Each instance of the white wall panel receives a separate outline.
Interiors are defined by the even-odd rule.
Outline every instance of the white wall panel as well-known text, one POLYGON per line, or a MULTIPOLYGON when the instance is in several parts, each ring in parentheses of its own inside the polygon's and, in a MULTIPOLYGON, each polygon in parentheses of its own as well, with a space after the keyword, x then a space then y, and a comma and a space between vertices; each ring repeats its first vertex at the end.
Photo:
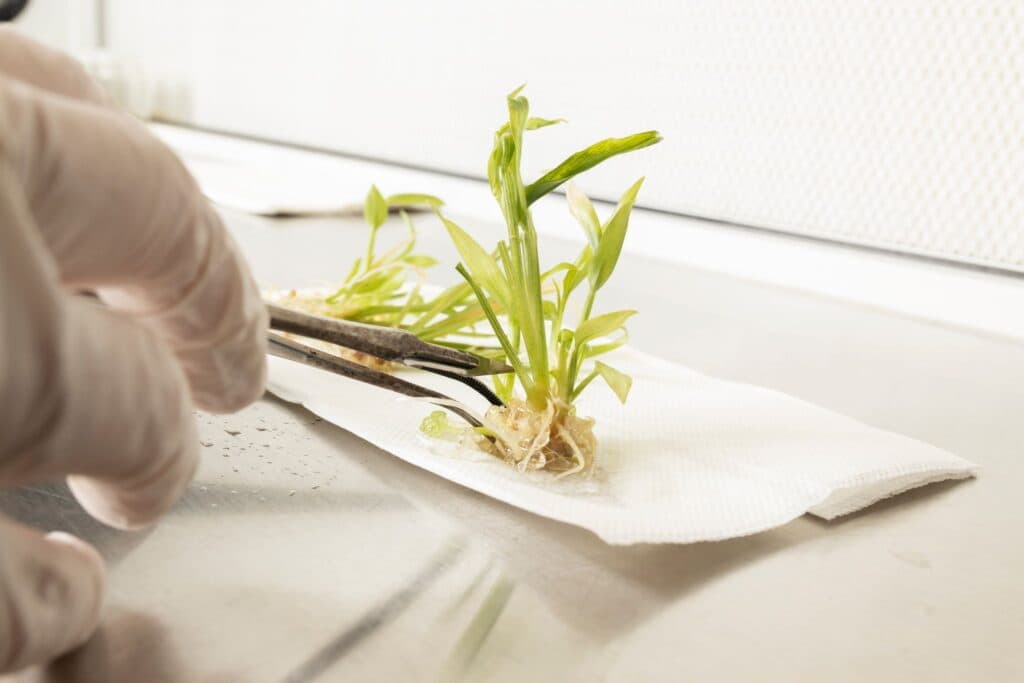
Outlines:
POLYGON ((170 3, 141 0, 110 1, 110 42, 189 94, 164 104, 167 116, 195 124, 481 176, 493 128, 502 118, 502 94, 525 80, 537 114, 568 117, 572 125, 537 132, 526 164, 536 172, 555 163, 562 154, 602 136, 658 127, 666 142, 593 174, 582 185, 601 197, 614 197, 641 173, 650 178, 641 202, 650 207, 1024 271, 1024 7, 1020 2, 968 0, 844 0, 777 0, 773 2, 524 0, 514 3, 478 2, 187 0, 170 3))
POLYGON ((18 28, 44 43, 63 50, 77 53, 92 46, 95 40, 98 14, 96 4, 99 0, 31 0, 20 15, 16 18, 15 23, 18 28))

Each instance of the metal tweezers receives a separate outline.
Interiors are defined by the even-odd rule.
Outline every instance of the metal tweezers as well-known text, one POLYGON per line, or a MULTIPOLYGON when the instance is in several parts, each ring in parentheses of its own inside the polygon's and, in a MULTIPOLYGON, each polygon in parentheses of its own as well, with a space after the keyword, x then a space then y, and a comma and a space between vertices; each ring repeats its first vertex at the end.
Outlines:
MULTIPOLYGON (((471 388, 493 405, 503 405, 502 401, 477 377, 512 372, 513 368, 504 362, 479 356, 462 350, 425 342, 412 333, 404 330, 324 317, 297 311, 273 304, 267 304, 271 330, 331 343, 356 351, 455 380, 471 388)), ((444 394, 310 346, 272 331, 267 334, 270 354, 321 369, 411 397, 437 399, 439 405, 455 413, 474 426, 481 426, 478 420, 444 394)))

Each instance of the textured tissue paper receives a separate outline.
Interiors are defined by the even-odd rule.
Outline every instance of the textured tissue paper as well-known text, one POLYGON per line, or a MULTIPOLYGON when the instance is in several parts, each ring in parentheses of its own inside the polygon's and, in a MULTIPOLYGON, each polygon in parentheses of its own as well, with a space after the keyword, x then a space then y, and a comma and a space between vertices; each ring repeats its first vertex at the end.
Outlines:
MULTIPOLYGON (((873 428, 775 391, 712 378, 629 348, 610 353, 609 362, 634 377, 633 390, 624 407, 606 387, 594 387, 578 402, 579 415, 595 417, 598 441, 597 470, 591 478, 573 477, 558 480, 543 472, 520 473, 493 457, 424 436, 419 430, 420 421, 435 407, 274 356, 270 358, 270 390, 287 401, 304 404, 310 411, 416 466, 519 508, 591 530, 609 544, 685 543, 743 536, 779 526, 807 512, 828 519, 858 510, 877 501, 924 484, 974 476, 976 465, 923 442, 873 428)), ((454 382, 419 373, 410 378, 484 409, 483 400, 454 382)))

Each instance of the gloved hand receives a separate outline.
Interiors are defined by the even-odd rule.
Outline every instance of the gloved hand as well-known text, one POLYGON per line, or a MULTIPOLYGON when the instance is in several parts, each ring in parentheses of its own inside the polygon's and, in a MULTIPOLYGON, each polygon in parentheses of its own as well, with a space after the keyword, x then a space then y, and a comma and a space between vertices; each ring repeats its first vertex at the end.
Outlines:
MULTIPOLYGON (((137 121, 106 106, 100 89, 75 62, 5 28, 0 33, 0 488, 66 477, 76 499, 97 519, 121 529, 151 524, 174 503, 192 477, 199 454, 193 406, 212 411, 234 411, 257 398, 264 389, 266 317, 257 287, 231 239, 178 160, 137 121), (86 289, 96 291, 106 307, 70 293, 86 289)), ((0 673, 51 658, 82 642, 97 625, 103 590, 103 562, 92 547, 66 534, 42 534, 0 517, 0 673)))

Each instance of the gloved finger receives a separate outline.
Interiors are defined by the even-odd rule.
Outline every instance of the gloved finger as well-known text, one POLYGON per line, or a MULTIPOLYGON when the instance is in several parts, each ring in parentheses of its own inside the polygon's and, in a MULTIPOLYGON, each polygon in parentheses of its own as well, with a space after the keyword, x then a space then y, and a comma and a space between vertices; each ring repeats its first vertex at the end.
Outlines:
MULTIPOLYGON (((52 384, 19 399, 49 407, 58 399, 61 407, 33 440, 22 443, 0 460, 0 480, 9 486, 49 480, 68 474, 68 483, 77 500, 91 515, 111 526, 127 529, 149 525, 170 508, 191 481, 198 463, 199 438, 185 380, 170 350, 150 331, 129 318, 88 301, 70 299, 63 302, 58 347, 55 351, 59 373, 52 384)), ((40 347, 49 342, 39 339, 40 347)))
POLYGON ((0 517, 0 615, 0 674, 54 658, 83 643, 95 629, 99 620, 104 590, 104 564, 98 553, 86 543, 65 533, 53 533, 44 535, 0 517))
POLYGON ((9 77, 60 95, 100 105, 109 105, 109 99, 98 83, 92 79, 80 63, 66 54, 47 46, 8 26, 0 25, 0 73, 9 77))
POLYGON ((246 405, 262 393, 266 373, 265 348, 266 314, 257 286, 221 222, 175 155, 135 120, 102 108, 81 105, 16 81, 0 81, 0 153, 8 157, 24 188, 41 234, 56 259, 62 281, 68 286, 93 289, 108 303, 143 320, 169 342, 184 366, 196 404, 211 411, 231 411, 246 405))
POLYGON ((198 464, 199 437, 185 379, 169 349, 151 332, 126 316, 82 300, 70 300, 65 305, 65 331, 71 341, 64 357, 64 410, 44 445, 47 457, 36 457, 37 463, 48 459, 56 468, 50 473, 37 466, 34 476, 71 473, 67 483, 83 507, 96 518, 118 528, 137 528, 152 523, 175 503, 193 477, 198 464))
POLYGON ((0 163, 0 318, 6 327, 0 341, 0 457, 0 485, 16 485, 70 475, 69 484, 83 506, 99 520, 126 529, 150 523, 174 503, 191 478, 198 461, 198 436, 185 378, 172 352, 154 332, 123 315, 86 300, 71 297, 59 290, 53 264, 32 225, 25 202, 12 182, 13 175, 0 163))

